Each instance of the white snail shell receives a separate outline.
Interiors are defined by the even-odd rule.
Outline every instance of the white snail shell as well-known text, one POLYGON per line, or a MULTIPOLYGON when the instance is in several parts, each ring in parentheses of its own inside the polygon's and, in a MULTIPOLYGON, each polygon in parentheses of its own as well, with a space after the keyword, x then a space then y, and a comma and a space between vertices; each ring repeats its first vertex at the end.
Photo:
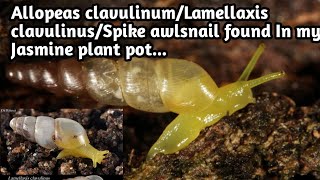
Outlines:
POLYGON ((13 118, 10 122, 10 126, 14 131, 16 133, 21 135, 25 137, 29 140, 37 143, 41 146, 48 149, 52 149, 57 147, 63 150, 58 154, 57 159, 63 158, 67 156, 71 156, 87 158, 91 159, 93 163, 93 167, 97 167, 97 163, 101 164, 106 155, 110 151, 106 150, 101 151, 94 148, 90 143, 88 137, 84 128, 77 122, 73 120, 65 118, 58 118, 54 119, 50 117, 44 116, 33 117, 31 116, 27 116, 25 117, 19 117, 13 118))
POLYGON ((90 175, 88 176, 78 176, 73 178, 69 178, 65 180, 103 180, 103 178, 97 175, 90 175))
POLYGON ((70 137, 78 141, 72 145, 78 145, 78 146, 86 144, 89 142, 85 129, 77 122, 73 120, 65 118, 60 118, 54 119, 50 117, 44 116, 32 117, 34 116, 27 116, 25 117, 19 117, 13 118, 10 122, 10 126, 14 131, 14 132, 23 136, 29 140, 37 143, 41 146, 48 149, 52 149, 57 147, 64 148, 75 148, 73 147, 67 147, 69 146, 67 141, 70 141, 70 137))

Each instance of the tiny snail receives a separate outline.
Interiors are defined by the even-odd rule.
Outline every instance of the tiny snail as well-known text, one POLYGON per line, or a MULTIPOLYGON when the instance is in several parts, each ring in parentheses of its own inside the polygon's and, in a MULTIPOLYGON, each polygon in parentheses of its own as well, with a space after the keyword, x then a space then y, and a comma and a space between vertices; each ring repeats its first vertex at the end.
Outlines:
POLYGON ((186 94, 181 93, 181 100, 176 102, 181 102, 185 105, 191 107, 185 111, 180 113, 165 129, 161 135, 148 152, 147 159, 149 159, 160 153, 169 154, 174 153, 184 148, 197 138, 201 130, 218 122, 223 116, 230 115, 246 106, 247 104, 256 102, 253 96, 251 88, 277 78, 283 77, 286 73, 280 72, 272 73, 252 80, 248 80, 250 74, 264 49, 264 44, 261 44, 255 53, 240 77, 236 82, 218 88, 212 79, 207 74, 202 76, 195 76, 193 80, 195 83, 182 87, 181 91, 188 91, 191 97, 198 98, 198 102, 194 101, 190 96, 184 97, 186 94), (200 88, 201 94, 198 93, 194 88, 197 83, 200 88), (203 81, 204 77, 208 79, 207 81, 203 81), (182 98, 184 98, 184 103, 182 99, 182 98))
POLYGON ((77 176, 72 178, 68 178, 64 180, 103 180, 103 178, 97 175, 90 175, 88 176, 77 176))
POLYGON ((44 116, 32 117, 34 116, 27 116, 23 117, 17 117, 13 118, 10 122, 10 126, 14 131, 16 133, 23 136, 27 139, 38 144, 43 147, 49 149, 59 148, 63 150, 58 154, 57 159, 60 159, 69 156, 89 158, 93 161, 93 167, 96 167, 97 163, 101 163, 104 158, 105 153, 106 155, 110 151, 100 151, 91 146, 85 130, 79 123, 73 120, 65 118, 58 118, 54 119, 50 117, 44 116))
POLYGON ((168 58, 161 60, 155 60, 143 58, 134 58, 131 62, 126 62, 121 60, 115 61, 103 58, 101 59, 93 58, 80 62, 73 60, 63 60, 56 63, 52 62, 44 62, 32 64, 12 64, 8 65, 6 73, 7 78, 12 81, 23 84, 31 85, 38 88, 43 88, 58 95, 74 95, 79 96, 84 94, 88 94, 94 99, 102 104, 117 105, 128 105, 136 109, 151 112, 174 112, 178 114, 177 118, 172 121, 166 128, 156 143, 153 145, 148 154, 148 158, 151 158, 158 153, 170 154, 181 150, 194 140, 199 134, 202 129, 215 123, 224 116, 229 115, 255 101, 252 94, 251 88, 259 85, 271 80, 284 76, 284 72, 278 72, 266 75, 256 79, 248 80, 250 74, 264 49, 263 43, 257 50, 249 63, 240 77, 239 80, 231 84, 219 88, 207 72, 200 66, 192 62, 185 60, 168 58))

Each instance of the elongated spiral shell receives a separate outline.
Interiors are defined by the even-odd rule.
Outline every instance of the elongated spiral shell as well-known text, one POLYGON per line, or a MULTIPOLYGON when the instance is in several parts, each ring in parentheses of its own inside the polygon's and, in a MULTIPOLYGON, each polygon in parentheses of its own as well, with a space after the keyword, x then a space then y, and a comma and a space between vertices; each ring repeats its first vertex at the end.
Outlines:
POLYGON ((59 154, 57 158, 59 159, 67 156, 71 156, 88 158, 92 159, 94 168, 98 164, 96 163, 101 163, 104 158, 104 155, 108 153, 108 151, 100 151, 91 146, 85 130, 79 123, 70 119, 64 118, 58 118, 54 119, 50 117, 44 116, 33 117, 31 116, 27 116, 25 117, 21 117, 13 118, 10 122, 10 126, 16 133, 21 135, 25 137, 29 140, 37 143, 41 146, 48 149, 58 148, 63 149, 59 154))
MULTIPOLYGON (((152 112, 164 112, 171 111, 179 114, 166 128, 160 137, 151 148, 147 156, 149 159, 160 153, 171 154, 184 148, 188 145, 199 135, 201 130, 208 126, 212 125, 219 121, 224 116, 229 115, 243 108, 250 103, 254 103, 255 99, 251 89, 259 85, 284 76, 285 72, 277 72, 265 75, 255 79, 249 80, 248 79, 256 63, 264 49, 264 45, 261 44, 237 81, 219 88, 205 70, 196 64, 185 60, 173 59, 154 60, 141 58, 135 58, 129 62, 93 58, 81 63, 76 64, 65 61, 59 62, 58 67, 62 68, 57 72, 57 86, 54 88, 65 87, 60 92, 76 93, 77 92, 86 92, 92 97, 103 104, 118 105, 127 105, 140 110, 152 112), (75 79, 77 85, 69 83, 69 79, 75 79), (63 63, 74 64, 76 70, 63 63), (80 68, 84 72, 79 76, 80 68)), ((25 82, 39 82, 49 90, 53 84, 48 82, 45 75, 46 68, 42 67, 38 70, 34 68, 34 73, 30 70, 26 73, 20 72, 20 74, 26 74, 25 82), (33 78, 33 74, 37 74, 37 78, 33 78)), ((24 71, 17 66, 8 70, 7 78, 17 81, 21 81, 24 77, 19 75, 19 70, 24 71)))
POLYGON ((64 148, 69 148, 69 149, 81 146, 89 143, 89 141, 86 132, 82 126, 77 122, 70 119, 64 118, 60 118, 54 119, 50 117, 44 116, 32 117, 34 116, 28 116, 24 117, 20 117, 14 118, 10 121, 10 126, 16 133, 21 135, 33 142, 37 143, 41 146, 48 149, 52 149, 57 147, 64 148))
POLYGON ((90 175, 88 176, 77 176, 72 178, 68 178, 64 180, 103 180, 103 178, 97 175, 90 175))
POLYGON ((73 60, 61 60, 63 61, 53 62, 49 61, 45 62, 40 62, 29 64, 13 63, 8 65, 6 73, 7 78, 14 82, 23 84, 37 88, 46 90, 60 96, 63 95, 81 95, 86 93, 85 88, 81 66, 77 61, 73 60))
POLYGON ((127 105, 140 110, 152 112, 166 112, 170 111, 180 113, 204 109, 212 100, 218 87, 205 70, 198 65, 189 61, 177 59, 170 59, 156 60, 140 58, 134 58, 131 62, 126 62, 121 60, 117 61, 103 58, 92 58, 83 62, 78 62, 72 59, 60 61, 56 63, 50 62, 35 63, 31 65, 11 64, 7 67, 6 77, 14 82, 31 85, 38 88, 42 88, 59 95, 77 94, 75 95, 88 94, 94 99, 103 104, 116 105, 127 105))

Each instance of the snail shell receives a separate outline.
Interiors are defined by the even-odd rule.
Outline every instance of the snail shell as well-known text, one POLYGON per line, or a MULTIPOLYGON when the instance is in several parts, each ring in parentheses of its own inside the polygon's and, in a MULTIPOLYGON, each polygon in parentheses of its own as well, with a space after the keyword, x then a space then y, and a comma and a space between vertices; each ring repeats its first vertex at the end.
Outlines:
POLYGON ((131 62, 126 62, 121 60, 117 61, 103 58, 92 58, 82 62, 78 62, 72 59, 55 62, 43 62, 31 64, 23 64, 13 63, 8 65, 6 73, 7 78, 14 82, 33 86, 33 87, 45 89, 57 95, 81 95, 88 94, 94 99, 102 104, 115 105, 119 106, 128 105, 139 110, 151 112, 166 112, 170 111, 180 113, 204 109, 212 100, 218 87, 205 70, 195 63, 186 60, 174 59, 155 60, 143 58, 134 58, 131 62))
POLYGON ((75 148, 69 146, 72 145, 77 147, 88 143, 89 141, 85 129, 77 122, 70 119, 64 118, 60 118, 54 119, 50 117, 44 116, 32 117, 34 116, 27 116, 25 117, 21 117, 13 118, 10 122, 10 126, 16 133, 21 135, 33 142, 37 143, 41 146, 48 149, 52 149, 57 147, 64 148, 75 148), (73 141, 74 143, 69 142, 73 141))
POLYGON ((68 178, 64 180, 103 180, 103 178, 97 175, 90 175, 88 176, 77 176, 73 178, 68 178))
POLYGON ((104 154, 108 153, 108 151, 101 151, 97 150, 91 146, 85 130, 79 123, 73 120, 65 118, 58 118, 54 119, 50 117, 44 116, 32 117, 34 116, 28 116, 24 117, 19 117, 13 118, 10 122, 10 126, 14 131, 14 132, 23 136, 29 140, 37 143, 41 146, 48 149, 58 148, 63 149, 58 156, 57 159, 67 156, 83 157, 92 159, 94 168, 96 167, 96 163, 100 163, 104 158, 104 154))
POLYGON ((168 154, 176 152, 184 148, 197 137, 202 129, 217 122, 223 117, 231 114, 246 106, 247 104, 255 102, 251 89, 254 87, 269 81, 283 77, 285 72, 277 72, 266 75, 256 79, 248 80, 250 74, 264 49, 263 43, 257 50, 248 64, 238 81, 219 88, 217 86, 213 80, 203 68, 192 62, 184 60, 167 58, 162 60, 155 60, 143 58, 135 58, 129 62, 92 58, 80 63, 73 60, 75 62, 64 61, 58 62, 58 71, 52 68, 51 62, 44 63, 38 68, 31 67, 31 69, 22 68, 17 64, 8 67, 7 73, 7 77, 16 82, 28 83, 46 88, 52 92, 56 92, 74 94, 82 94, 85 92, 102 104, 117 105, 127 105, 140 110, 152 112, 165 112, 170 111, 179 114, 167 127, 158 140, 151 148, 147 156, 151 158, 159 153, 163 153, 168 154), (56 78, 47 78, 53 76, 56 78))
POLYGON ((40 62, 29 64, 14 63, 8 64, 6 70, 6 74, 7 78, 13 82, 35 87, 35 88, 44 89, 55 94, 59 96, 68 95, 82 95, 86 93, 83 81, 81 66, 77 61, 71 60, 61 60, 63 61, 54 62, 48 61, 44 62, 40 62))

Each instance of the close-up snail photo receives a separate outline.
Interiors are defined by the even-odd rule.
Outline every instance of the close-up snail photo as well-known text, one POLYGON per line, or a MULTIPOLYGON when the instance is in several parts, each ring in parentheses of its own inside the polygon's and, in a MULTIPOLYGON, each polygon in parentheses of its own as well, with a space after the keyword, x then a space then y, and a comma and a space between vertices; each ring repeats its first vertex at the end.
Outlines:
POLYGON ((320 179, 320 27, 320 0, 288 1, 263 0, 237 1, 233 0, 185 1, 160 0, 144 1, 114 1, 88 0, 72 1, 60 0, 54 1, 13 0, 0 2, 0 175, 7 178, 13 176, 40 176, 58 179, 302 179, 320 179))
MULTIPOLYGON (((2 169, 6 174, 15 173, 18 175, 38 174, 51 175, 57 174, 62 175, 76 175, 80 173, 82 175, 95 174, 99 171, 99 175, 118 174, 122 174, 122 159, 123 139, 122 130, 123 114, 122 109, 61 109, 55 112, 42 112, 32 109, 2 109, 1 114, 2 123, 5 128, 2 132, 6 141, 2 140, 2 144, 8 145, 7 150, 9 152, 7 160, 9 164, 9 168, 3 167, 2 169)), ((4 154, 4 149, 2 149, 2 155, 4 154)))
POLYGON ((97 163, 101 163, 104 158, 104 155, 108 153, 108 151, 100 151, 91 146, 87 135, 85 130, 82 125, 77 122, 70 119, 64 118, 58 118, 54 119, 50 117, 46 116, 40 116, 36 117, 30 116, 21 117, 13 118, 10 122, 10 126, 14 131, 16 133, 21 135, 25 137, 29 140, 37 143, 41 146, 48 149, 53 149, 58 147, 63 150, 58 154, 57 159, 60 159, 69 156, 88 158, 92 160, 94 169, 97 165, 97 163))

